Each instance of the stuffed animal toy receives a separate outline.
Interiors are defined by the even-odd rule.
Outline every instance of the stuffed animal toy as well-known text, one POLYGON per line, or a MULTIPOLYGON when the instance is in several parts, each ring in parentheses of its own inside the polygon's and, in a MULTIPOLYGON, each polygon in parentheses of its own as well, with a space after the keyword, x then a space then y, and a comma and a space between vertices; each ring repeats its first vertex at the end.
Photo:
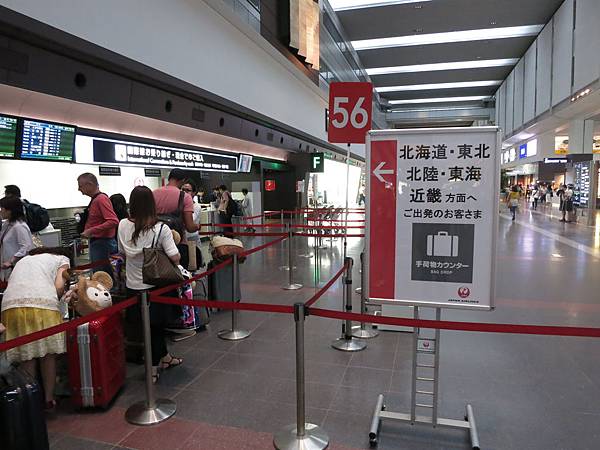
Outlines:
POLYGON ((72 272, 65 271, 63 276, 69 280, 73 275, 77 276, 77 282, 71 286, 64 299, 79 315, 83 316, 103 309, 112 305, 112 298, 109 292, 113 285, 112 279, 108 273, 102 271, 96 272, 90 277, 86 276, 82 273, 72 272))

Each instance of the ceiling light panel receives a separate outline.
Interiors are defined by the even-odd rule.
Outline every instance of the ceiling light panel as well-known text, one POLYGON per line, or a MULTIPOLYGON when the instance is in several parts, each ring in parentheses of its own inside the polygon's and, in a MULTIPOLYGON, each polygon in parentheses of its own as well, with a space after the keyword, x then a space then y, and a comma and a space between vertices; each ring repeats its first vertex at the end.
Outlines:
POLYGON ((408 104, 431 103, 461 102, 489 100, 492 96, 465 96, 461 97, 455 97, 433 98, 410 99, 404 100, 392 100, 387 103, 393 105, 408 104))
POLYGON ((392 92, 415 91, 428 90, 451 89, 466 88, 483 87, 498 86, 503 82, 500 80, 489 80, 487 81, 452 82, 446 83, 424 84, 394 86, 378 87, 374 89, 380 93, 392 92))
POLYGON ((456 70, 484 68, 509 66, 513 66, 518 62, 519 58, 511 58, 507 59, 478 60, 470 61, 465 61, 438 63, 416 65, 398 66, 374 68, 365 69, 368 75, 377 75, 392 74, 409 73, 426 72, 456 70))
POLYGON ((381 38, 352 41, 353 48, 358 51, 362 50, 423 45, 464 42, 484 40, 501 39, 529 36, 536 36, 542 29, 544 25, 527 25, 520 26, 458 31, 441 33, 423 34, 402 36, 381 38))
POLYGON ((329 0, 330 5, 334 10, 339 11, 357 9, 376 7, 405 4, 416 3, 422 3, 432 1, 430 0, 361 0, 329 0))

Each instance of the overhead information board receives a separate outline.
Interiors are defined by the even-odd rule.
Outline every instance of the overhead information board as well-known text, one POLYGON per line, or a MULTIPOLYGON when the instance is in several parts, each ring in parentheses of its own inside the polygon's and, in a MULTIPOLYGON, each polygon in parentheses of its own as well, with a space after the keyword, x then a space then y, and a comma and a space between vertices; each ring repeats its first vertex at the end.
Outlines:
POLYGON ((0 115, 0 157, 5 158, 12 158, 15 156, 15 152, 17 132, 17 118, 3 115, 0 115))
POLYGON ((73 161, 74 148, 76 128, 73 126, 61 124, 30 120, 25 119, 23 122, 23 128, 21 140, 21 148, 20 157, 23 159, 30 159, 69 162, 73 161))
POLYGON ((126 164, 142 166, 153 166, 169 168, 174 167, 197 170, 227 172, 238 172, 238 160, 237 156, 213 153, 197 150, 182 149, 152 145, 139 144, 131 142, 108 140, 93 138, 93 161, 99 163, 126 164))
POLYGON ((489 309, 493 306, 495 245, 498 209, 497 127, 493 127, 376 131, 368 133, 367 142, 367 234, 367 297, 374 301, 446 307, 489 309))

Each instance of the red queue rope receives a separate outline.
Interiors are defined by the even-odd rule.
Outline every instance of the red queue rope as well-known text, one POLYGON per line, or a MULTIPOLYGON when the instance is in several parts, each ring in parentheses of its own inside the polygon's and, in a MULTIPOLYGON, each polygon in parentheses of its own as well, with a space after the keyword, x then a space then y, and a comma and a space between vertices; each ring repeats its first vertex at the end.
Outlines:
MULTIPOLYGON (((242 228, 240 227, 248 228, 248 224, 224 224, 214 223, 216 224, 208 223, 202 223, 201 226, 213 227, 224 228, 242 228)), ((287 225, 279 223, 275 223, 273 224, 257 224, 251 226, 254 228, 283 228, 287 225)))
POLYGON ((365 226, 353 225, 349 226, 341 225, 337 226, 329 225, 331 226, 311 225, 291 225, 290 228, 303 229, 325 229, 323 230, 332 229, 365 229, 365 226))
POLYGON ((333 278, 329 280, 327 284, 326 284, 316 293, 308 300, 304 304, 305 308, 309 308, 323 296, 331 287, 341 276, 348 267, 346 263, 334 276, 333 278))
POLYGON ((309 309, 310 315, 326 318, 391 325, 422 328, 462 331, 519 334, 557 336, 580 337, 600 337, 600 328, 582 327, 554 326, 486 323, 474 322, 444 321, 377 316, 364 314, 337 311, 315 308, 309 309))
POLYGON ((241 254, 246 257, 263 250, 280 242, 284 240, 289 236, 286 235, 281 235, 279 238, 268 242, 262 245, 244 252, 241 254))
POLYGON ((97 319, 101 317, 112 315, 137 303, 139 298, 133 297, 119 303, 82 317, 77 318, 67 322, 42 330, 15 338, 0 344, 0 353, 10 349, 63 332, 74 329, 83 324, 97 319))
POLYGON ((227 265, 231 263, 231 258, 222 262, 211 269, 194 276, 181 282, 174 283, 170 285, 150 291, 150 296, 154 295, 157 296, 173 290, 197 280, 204 278, 219 270, 227 265))
POLYGON ((337 238, 344 238, 342 237, 351 238, 356 237, 358 238, 365 237, 365 234, 335 234, 313 233, 300 233, 294 232, 293 234, 294 236, 309 237, 314 237, 337 238))
MULTIPOLYGON (((264 233, 244 232, 239 232, 231 231, 230 233, 236 236, 246 236, 261 237, 284 236, 288 235, 283 233, 269 232, 264 233)), ((210 232, 199 232, 198 235, 201 236, 208 236, 221 235, 225 232, 221 231, 214 231, 210 232)))

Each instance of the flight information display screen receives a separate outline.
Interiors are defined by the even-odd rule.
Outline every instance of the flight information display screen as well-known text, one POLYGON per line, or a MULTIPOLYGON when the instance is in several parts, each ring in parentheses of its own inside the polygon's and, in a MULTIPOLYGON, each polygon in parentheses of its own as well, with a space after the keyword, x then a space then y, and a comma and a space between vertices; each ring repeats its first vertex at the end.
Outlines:
POLYGON ((69 162, 73 161, 75 138, 76 129, 74 126, 37 121, 24 119, 23 123, 23 127, 20 158, 24 159, 28 159, 69 162))
POLYGON ((12 158, 15 156, 15 152, 17 132, 17 118, 1 115, 0 116, 0 158, 12 158))

